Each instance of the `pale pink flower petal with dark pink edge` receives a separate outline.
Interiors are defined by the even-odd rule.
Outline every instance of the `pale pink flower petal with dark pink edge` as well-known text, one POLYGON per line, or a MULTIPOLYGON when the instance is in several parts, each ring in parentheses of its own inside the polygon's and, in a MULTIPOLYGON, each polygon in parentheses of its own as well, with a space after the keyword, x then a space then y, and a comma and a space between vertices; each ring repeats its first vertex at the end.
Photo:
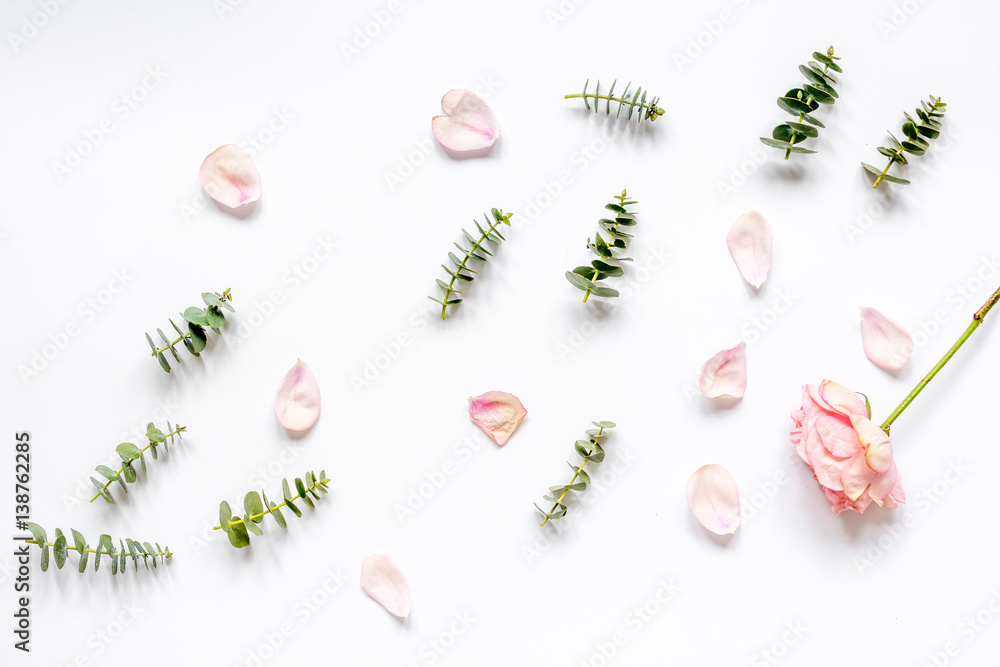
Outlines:
POLYGON ((868 359, 883 370, 899 370, 906 364, 910 357, 914 348, 913 339, 905 330, 878 311, 872 308, 862 307, 860 324, 864 351, 868 359))
POLYGON ((456 151, 467 151, 481 149, 492 146, 500 135, 500 128, 498 120, 491 108, 476 93, 463 89, 453 89, 443 96, 441 104, 445 115, 432 117, 432 130, 435 137, 444 147, 456 151))
POLYGON ((251 157, 245 150, 234 144, 227 144, 218 148, 206 157, 201 166, 199 174, 200 182, 207 193, 218 202, 231 208, 236 208, 242 205, 259 200, 261 195, 261 181, 259 172, 251 157))
POLYGON ((387 610, 399 618, 407 618, 410 612, 410 594, 407 580, 396 563, 390 556, 382 554, 374 554, 364 558, 361 574, 361 585, 366 594, 383 606, 387 610))
POLYGON ((746 366, 746 343, 742 341, 733 348, 720 351, 704 363, 700 371, 698 383, 700 389, 704 395, 710 398, 741 398, 745 392, 747 379, 746 366))
POLYGON ((717 464, 709 464, 698 469, 689 479, 686 486, 686 495, 688 503, 696 519, 707 529, 719 535, 734 534, 741 524, 739 493, 735 480, 725 468, 717 464))
POLYGON ((527 412, 517 397, 510 393, 498 391, 489 391, 479 396, 469 398, 469 409, 470 419, 482 430, 493 439, 497 445, 502 446, 506 443, 524 418, 527 412))
POLYGON ((299 359, 296 363, 285 375, 273 401, 274 413, 278 421, 284 428, 294 431, 303 431, 312 427, 320 416, 320 389, 315 377, 307 365, 299 359))
POLYGON ((757 211, 750 211, 740 216, 732 226, 726 237, 727 245, 734 262, 745 280, 755 288, 759 288, 767 278, 770 269, 773 243, 772 229, 765 217, 757 211))

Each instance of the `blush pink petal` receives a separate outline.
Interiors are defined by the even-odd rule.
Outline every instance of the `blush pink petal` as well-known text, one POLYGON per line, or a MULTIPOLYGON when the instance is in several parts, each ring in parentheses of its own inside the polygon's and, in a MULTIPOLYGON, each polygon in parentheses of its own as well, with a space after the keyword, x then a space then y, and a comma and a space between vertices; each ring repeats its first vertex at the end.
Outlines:
POLYGON ((500 446, 505 444, 528 413, 517 397, 510 393, 498 391, 489 391, 477 397, 469 397, 469 412, 471 420, 500 446))
POLYGON ((861 318, 860 325, 864 352, 869 360, 879 367, 885 370, 898 370, 904 367, 911 355, 914 347, 913 338, 903 329, 878 311, 872 308, 862 307, 861 312, 861 318))
POLYGON ((882 473, 888 470, 893 464, 893 451, 890 438, 883 430, 865 417, 852 416, 851 421, 857 434, 859 442, 864 446, 866 451, 865 456, 867 465, 876 472, 882 473))
POLYGON ((481 98, 471 91, 460 89, 455 89, 446 93, 442 99, 442 108, 446 115, 432 117, 432 131, 436 139, 446 148, 456 151, 465 151, 481 149, 493 145, 500 134, 499 122, 492 110, 481 98))
POLYGON ((226 206, 233 208, 259 200, 261 195, 261 181, 259 172, 251 157, 245 150, 234 144, 227 144, 218 148, 206 157, 200 168, 199 179, 204 189, 213 199, 226 206))
POLYGON ((320 391, 318 383, 308 366, 299 359, 296 364, 286 373, 273 400, 274 413, 278 421, 284 428, 294 431, 303 431, 312 427, 320 416, 320 391))
POLYGON ((746 346, 742 340, 737 346, 719 352, 705 362, 700 371, 698 383, 699 388, 706 397, 713 398, 729 397, 739 398, 744 396, 747 382, 746 369, 746 346))
POLYGON ((863 452, 859 452, 843 465, 841 479, 844 493, 853 501, 857 500, 867 489, 877 473, 868 467, 863 452))
POLYGON ((707 529, 714 533, 722 535, 735 533, 741 524, 739 494, 735 480, 725 468, 717 464, 709 464, 698 469, 689 479, 686 486, 686 495, 688 503, 696 519, 707 529))
POLYGON ((831 409, 846 415, 858 415, 867 416, 868 412, 866 404, 857 394, 840 384, 829 380, 823 380, 818 389, 818 393, 821 398, 831 409))
POLYGON ((765 217, 756 211, 750 211, 740 216, 732 226, 726 237, 728 249, 738 269, 746 282, 756 288, 760 287, 767 278, 771 262, 773 239, 771 228, 765 217))
POLYGON ((364 558, 361 574, 361 586, 366 593, 391 613, 400 618, 407 618, 410 612, 410 595, 407 581, 401 570, 390 556, 382 554, 375 554, 364 558))

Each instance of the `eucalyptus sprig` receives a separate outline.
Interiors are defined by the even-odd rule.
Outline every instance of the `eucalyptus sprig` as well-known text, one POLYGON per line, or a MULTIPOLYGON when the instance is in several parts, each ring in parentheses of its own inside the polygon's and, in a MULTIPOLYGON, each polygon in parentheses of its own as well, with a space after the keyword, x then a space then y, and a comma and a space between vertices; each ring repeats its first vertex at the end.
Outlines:
POLYGON ((610 106, 613 101, 617 106, 616 119, 620 117, 623 108, 628 108, 628 115, 626 121, 631 120, 634 111, 637 116, 637 122, 641 123, 644 120, 654 121, 666 112, 658 106, 659 97, 652 97, 647 104, 646 99, 649 91, 637 86, 634 93, 629 91, 631 83, 627 84, 623 92, 618 97, 614 96, 614 90, 618 80, 613 82, 606 95, 600 94, 600 81, 598 80, 593 93, 588 93, 589 78, 585 83, 582 93, 568 94, 564 95, 564 99, 577 98, 583 98, 587 109, 591 109, 591 99, 594 103, 593 108, 595 113, 599 113, 601 101, 605 101, 605 114, 610 116, 610 106))
POLYGON ((492 254, 484 244, 488 242, 497 246, 505 239, 498 230, 501 224, 509 226, 512 213, 504 214, 501 209, 491 208, 492 223, 487 215, 487 229, 482 228, 478 221, 474 221, 479 233, 478 239, 463 228, 462 232, 471 246, 468 250, 456 242, 455 247, 461 251, 461 258, 452 252, 448 252, 449 260, 456 266, 452 270, 442 264, 442 267, 450 277, 448 284, 439 278, 435 280, 443 291, 442 299, 427 297, 441 305, 441 319, 445 320, 448 307, 456 305, 463 301, 462 297, 452 298, 452 294, 463 294, 461 290, 456 289, 456 283, 472 283, 477 272, 468 267, 472 259, 485 263, 492 254))
POLYGON ((776 126, 772 132, 772 138, 760 137, 760 141, 766 145, 785 150, 786 161, 792 152, 808 154, 817 152, 797 145, 808 138, 818 137, 818 128, 824 128, 823 123, 810 115, 821 104, 833 105, 839 96, 833 86, 837 81, 829 74, 829 70, 842 72, 841 68, 835 61, 841 58, 834 56, 834 47, 830 46, 826 53, 813 52, 814 61, 809 61, 808 65, 800 65, 799 70, 809 81, 800 88, 794 88, 776 100, 780 108, 797 118, 796 122, 790 121, 776 126))
POLYGON ((157 543, 141 542, 128 538, 123 542, 119 539, 120 549, 116 551, 111 536, 106 534, 101 535, 96 549, 92 549, 83 536, 76 529, 71 529, 73 541, 72 546, 60 529, 56 528, 54 542, 49 542, 44 529, 36 523, 28 522, 26 524, 34 539, 26 540, 27 543, 38 545, 41 553, 40 564, 42 572, 48 570, 50 546, 58 570, 64 566, 69 551, 76 551, 79 555, 78 569, 81 574, 85 571, 90 553, 94 555, 94 571, 99 570, 102 554, 110 557, 112 575, 125 572, 127 556, 131 558, 137 572, 140 557, 149 571, 148 559, 152 559, 153 568, 157 568, 157 556, 164 562, 173 556, 168 547, 162 547, 157 543))
POLYGON ((180 336, 172 342, 160 328, 156 330, 161 339, 167 345, 158 348, 147 332, 146 338, 152 351, 152 356, 156 357, 163 370, 169 373, 171 369, 163 352, 169 351, 177 362, 181 360, 174 347, 180 342, 194 356, 198 358, 207 345, 207 334, 204 328, 211 328, 217 335, 226 321, 221 308, 236 312, 230 303, 232 299, 229 288, 221 293, 203 293, 201 296, 207 308, 193 306, 186 309, 180 316, 187 322, 187 331, 183 331, 170 319, 170 323, 180 336))
POLYGON ((930 95, 928 101, 920 100, 921 108, 914 109, 921 122, 915 121, 908 113, 903 112, 906 119, 901 128, 907 139, 901 142, 889 132, 893 143, 893 147, 879 147, 878 151, 890 160, 884 169, 880 170, 876 167, 862 162, 863 168, 876 177, 872 187, 876 188, 883 181, 901 184, 911 184, 908 180, 890 175, 887 171, 896 163, 906 165, 908 162, 904 152, 919 156, 924 154, 929 146, 929 141, 940 136, 941 123, 939 119, 943 117, 947 106, 940 98, 930 95))
POLYGON ((587 302, 591 294, 601 297, 619 297, 619 291, 596 283, 610 277, 619 277, 625 274, 620 262, 631 261, 631 258, 614 255, 616 250, 624 250, 627 246, 627 239, 632 238, 631 234, 621 231, 618 227, 631 227, 635 225, 634 213, 628 211, 627 207, 638 203, 633 200, 628 200, 627 193, 623 188, 622 194, 614 197, 617 201, 604 206, 614 214, 614 219, 600 219, 599 223, 609 236, 606 241, 598 231, 593 242, 588 238, 587 246, 600 258, 592 261, 590 266, 579 266, 564 274, 571 284, 586 292, 583 301, 587 302))
POLYGON ((90 480, 98 492, 89 502, 94 502, 99 496, 109 503, 115 503, 114 499, 108 490, 112 482, 119 482, 123 491, 128 492, 126 483, 134 483, 138 477, 132 462, 138 459, 141 465, 142 471, 146 473, 145 453, 148 449, 154 461, 158 458, 157 446, 162 445, 167 452, 169 444, 173 444, 175 438, 182 440, 181 433, 186 431, 186 427, 178 425, 174 428, 168 420, 166 433, 155 427, 153 422, 148 423, 146 436, 150 443, 141 449, 132 443, 126 442, 118 445, 116 451, 122 460, 122 466, 117 472, 104 465, 98 465, 95 470, 108 481, 103 484, 91 475, 90 480))
POLYGON ((223 529, 227 534, 232 545, 238 549, 250 545, 249 532, 262 537, 263 532, 257 524, 261 523, 265 515, 270 514, 281 528, 286 528, 286 521, 279 508, 286 507, 297 517, 301 517, 302 513, 295 504, 294 499, 299 499, 312 510, 315 506, 313 500, 321 500, 321 494, 328 493, 327 485, 330 481, 325 474, 325 469, 321 471, 318 479, 312 471, 305 474, 305 481, 299 477, 294 480, 295 494, 292 493, 287 479, 282 479, 282 486, 284 501, 278 505, 269 501, 264 490, 259 494, 254 490, 244 496, 244 517, 235 517, 228 502, 224 501, 220 504, 220 525, 213 528, 213 530, 223 529))
POLYGON ((575 444, 575 451, 584 459, 578 467, 566 462, 575 473, 569 484, 549 487, 550 495, 545 495, 544 500, 554 503, 552 508, 548 513, 536 504, 534 505, 545 518, 539 526, 545 526, 548 521, 561 518, 567 513, 567 505, 562 501, 570 491, 583 491, 591 482, 589 475, 583 470, 587 462, 599 463, 605 459, 605 453, 601 441, 609 436, 616 423, 608 421, 592 422, 596 429, 586 430, 589 440, 577 440, 575 444))

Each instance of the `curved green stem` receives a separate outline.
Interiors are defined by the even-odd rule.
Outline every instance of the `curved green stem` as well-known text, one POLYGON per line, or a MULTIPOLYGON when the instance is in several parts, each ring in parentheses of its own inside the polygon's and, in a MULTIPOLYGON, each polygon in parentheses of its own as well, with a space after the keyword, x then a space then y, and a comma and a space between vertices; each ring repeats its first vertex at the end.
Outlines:
POLYGON ((954 355, 958 350, 979 326, 989 311, 1000 299, 1000 288, 998 288, 981 308, 975 314, 972 321, 963 333, 941 359, 904 399, 881 425, 882 430, 888 435, 892 424, 954 355))
MULTIPOLYGON (((549 520, 551 513, 557 509, 569 491, 569 489, 576 481, 579 476, 578 470, 574 475, 567 487, 560 496, 558 500, 540 525, 540 527, 544 527, 549 520)), ((594 437, 594 442, 599 442, 599 438, 602 437, 604 427, 600 427, 598 435, 594 437)), ((579 470, 583 469, 589 459, 584 459, 582 463, 578 466, 579 470)))
MULTIPOLYGON (((76 551, 82 553, 84 552, 96 554, 99 552, 95 549, 87 548, 81 549, 74 545, 67 544, 66 547, 67 551, 76 551)), ((145 555, 154 557, 159 556, 165 558, 170 558, 173 556, 172 552, 166 551, 159 551, 152 553, 148 553, 145 555)), ((24 541, 29 544, 33 544, 41 546, 39 542, 33 539, 29 539, 24 541)), ((55 548, 55 544, 50 542, 45 542, 44 545, 50 547, 55 548)), ((101 551, 101 555, 111 555, 106 551, 101 551)))
MULTIPOLYGON (((271 513, 276 509, 287 506, 289 499, 285 499, 282 503, 276 505, 272 508, 268 507, 262 512, 257 514, 249 515, 250 520, 255 522, 259 519, 271 513)), ((318 479, 315 483, 306 488, 306 494, 320 486, 326 487, 326 482, 318 479)), ((233 526, 244 522, 245 518, 239 517, 228 522, 228 525, 233 526)), ((213 527, 213 531, 223 529, 221 525, 213 527)), ((304 496, 297 496, 301 499, 304 496)))
POLYGON ((151 356, 155 357, 160 354, 166 351, 172 349, 176 345, 186 339, 189 339, 191 336, 191 332, 185 333, 168 345, 153 352, 151 352, 151 356))
POLYGON ((444 295, 441 316, 442 321, 446 319, 446 312, 450 294, 455 292, 453 288, 458 274, 463 270, 471 270, 466 268, 466 264, 476 250, 483 249, 482 243, 488 240, 489 235, 495 231, 504 220, 503 215, 499 220, 495 220, 488 230, 481 236, 470 250, 465 255, 462 262, 453 274, 444 295))
MULTIPOLYGON (((177 429, 166 434, 164 434, 164 439, 172 437, 179 434, 182 431, 186 430, 186 427, 180 426, 178 425, 177 429)), ((156 444, 156 445, 164 443, 151 443, 140 450, 140 456, 156 444)), ((107 480, 103 488, 106 491, 114 480, 107 480)), ((117 471, 116 476, 120 476, 124 470, 124 463, 123 466, 117 471)), ((89 500, 93 503, 101 494, 99 493, 89 500)), ((130 462, 138 459, 139 457, 135 459, 131 459, 130 462)))
POLYGON ((665 114, 665 110, 659 107, 652 106, 652 103, 641 103, 637 102, 633 103, 631 99, 602 95, 591 93, 577 93, 575 94, 568 94, 564 95, 564 99, 577 98, 586 98, 593 99, 596 108, 598 100, 605 100, 609 102, 616 102, 618 104, 640 109, 640 111, 647 110, 653 113, 657 116, 665 114))

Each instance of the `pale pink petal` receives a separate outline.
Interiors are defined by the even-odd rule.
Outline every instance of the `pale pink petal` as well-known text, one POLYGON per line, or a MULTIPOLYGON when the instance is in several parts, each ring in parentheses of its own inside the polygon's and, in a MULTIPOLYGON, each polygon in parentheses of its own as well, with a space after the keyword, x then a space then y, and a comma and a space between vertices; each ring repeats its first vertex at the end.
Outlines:
POLYGON ((273 400, 273 409, 278 422, 287 429, 294 431, 303 431, 312 427, 320 416, 320 391, 318 383, 308 366, 298 359, 296 363, 286 374, 273 400))
POLYGON ((410 595, 408 585, 405 577, 395 562, 390 556, 382 554, 374 554, 364 558, 361 574, 361 586, 368 595, 397 617, 406 618, 410 612, 410 595))
POLYGON ((865 458, 867 465, 876 472, 881 473, 886 472, 891 466, 893 462, 893 451, 890 438, 881 428, 866 418, 852 415, 851 422, 857 434, 858 441, 866 448, 865 458))
POLYGON ((261 181, 259 172, 251 157, 245 150, 234 144, 227 144, 218 148, 206 157, 200 168, 199 179, 206 192, 215 200, 231 208, 235 208, 244 204, 256 201, 261 197, 261 181))
POLYGON ((862 452, 858 452, 843 465, 841 480, 844 492, 852 501, 856 501, 865 491, 875 477, 877 473, 869 468, 862 452))
POLYGON ((868 416, 868 411, 865 401, 856 393, 851 391, 841 384, 827 380, 823 380, 817 391, 822 400, 831 410, 840 412, 845 415, 857 415, 868 416))
POLYGON ((446 115, 432 117, 432 130, 435 137, 446 148, 457 151, 467 151, 485 148, 492 145, 500 135, 499 122, 492 110, 481 98, 471 91, 460 89, 454 89, 445 94, 442 100, 442 108, 446 115))
POLYGON ((885 370, 899 370, 906 364, 912 353, 914 346, 912 337, 904 330, 875 309, 865 307, 861 309, 861 331, 864 352, 869 360, 879 367, 885 370))
POLYGON ((710 398, 730 397, 739 398, 743 396, 745 392, 747 379, 746 374, 746 345, 742 340, 737 346, 719 352, 705 362, 700 371, 698 383, 700 389, 704 395, 710 398))
POLYGON ((877 475, 872 481, 869 488, 869 494, 877 503, 881 505, 883 500, 890 495, 894 487, 898 484, 899 480, 898 469, 895 464, 891 464, 889 468, 884 472, 877 475))
POLYGON ((510 393, 498 391, 489 391, 477 397, 469 397, 469 412, 471 420, 500 446, 504 445, 514 432, 525 417, 527 412, 517 397, 510 393))
POLYGON ((734 223, 726 237, 727 245, 734 261, 744 279, 755 288, 759 288, 767 278, 771 262, 773 239, 770 225, 764 216, 755 211, 750 211, 740 216, 734 223))
POLYGON ((698 469, 689 479, 686 486, 686 497, 694 516, 705 528, 717 534, 723 535, 735 533, 741 523, 739 494, 735 480, 725 468, 717 464, 709 464, 698 469))

